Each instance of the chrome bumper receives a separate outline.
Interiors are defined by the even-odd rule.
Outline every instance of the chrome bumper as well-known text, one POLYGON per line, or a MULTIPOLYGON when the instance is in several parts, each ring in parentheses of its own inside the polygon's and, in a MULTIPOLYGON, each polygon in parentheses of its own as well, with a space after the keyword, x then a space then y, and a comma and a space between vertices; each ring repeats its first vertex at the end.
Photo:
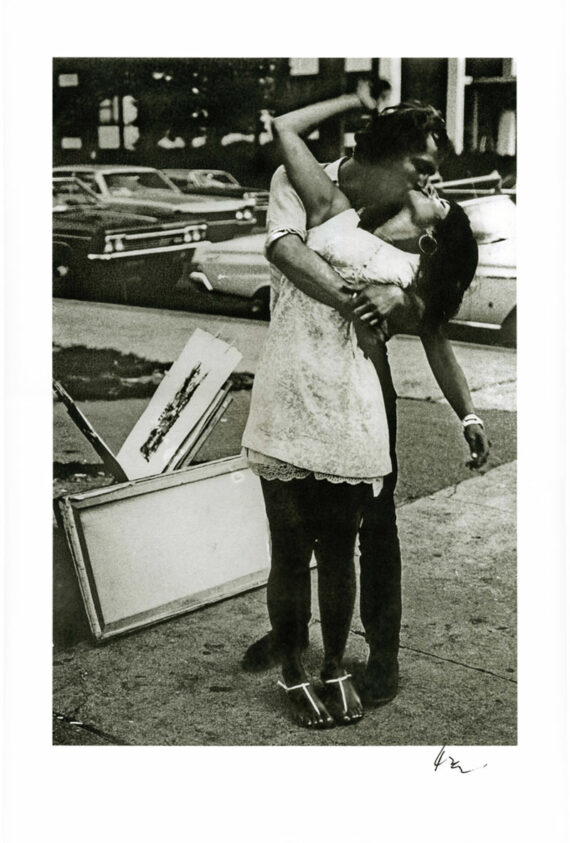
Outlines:
POLYGON ((88 260, 98 260, 105 261, 157 254, 163 254, 180 251, 194 251, 198 245, 212 245, 207 241, 200 241, 192 243, 179 244, 166 247, 160 247, 148 249, 134 250, 128 250, 104 254, 87 254, 88 260))

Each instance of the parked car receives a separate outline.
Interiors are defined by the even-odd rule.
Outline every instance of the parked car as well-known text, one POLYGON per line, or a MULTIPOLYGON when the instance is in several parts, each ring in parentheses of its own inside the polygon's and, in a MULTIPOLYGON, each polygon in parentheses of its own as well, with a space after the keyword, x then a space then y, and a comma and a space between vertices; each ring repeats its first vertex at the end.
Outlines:
POLYGON ((256 222, 254 211, 255 203, 253 199, 240 199, 199 196, 187 197, 162 171, 149 167, 134 167, 123 165, 107 165, 87 164, 54 167, 54 175, 76 177, 86 184, 106 203, 112 208, 126 210, 134 214, 149 215, 167 220, 179 217, 207 223, 208 228, 207 240, 215 242, 250 233, 256 222))
POLYGON ((251 314, 263 318, 269 318, 270 292, 269 264, 264 256, 265 234, 256 234, 219 244, 212 248, 198 248, 194 254, 189 277, 199 288, 209 293, 236 296, 249 300, 251 314))
POLYGON ((90 297, 103 291, 113 293, 126 301, 132 288, 161 292, 174 287, 190 259, 197 244, 205 240, 207 224, 186 220, 164 223, 154 218, 111 209, 77 178, 53 178, 53 244, 52 267, 53 291, 55 295, 90 297))
POLYGON ((509 195, 516 203, 516 185, 508 188, 504 185, 513 181, 512 176, 505 180, 498 171, 494 170, 487 175, 444 181, 431 180, 441 197, 457 201, 480 198, 484 196, 503 195, 509 195))
POLYGON ((211 195, 225 197, 238 197, 255 200, 255 214, 258 224, 265 227, 269 197, 269 191, 256 187, 248 187, 241 185, 237 179, 230 173, 223 170, 201 169, 167 169, 163 171, 184 193, 194 195, 211 195))
MULTIPOLYGON (((516 344, 516 302, 515 205, 509 196, 499 194, 491 196, 468 200, 460 203, 469 217, 479 248, 479 262, 475 277, 452 324, 477 332, 495 332, 503 343, 516 344)), ((260 234, 212 246, 199 246, 194 255, 190 277, 195 283, 211 293, 238 295, 249 300, 252 314, 266 318, 269 314, 270 281, 268 264, 263 253, 265 235, 260 234)))
POLYGON ((509 195, 497 194, 459 202, 470 219, 471 226, 478 243, 479 259, 475 278, 465 294, 460 310, 454 320, 457 325, 497 332, 502 342, 511 345, 516 345, 516 206, 509 195))

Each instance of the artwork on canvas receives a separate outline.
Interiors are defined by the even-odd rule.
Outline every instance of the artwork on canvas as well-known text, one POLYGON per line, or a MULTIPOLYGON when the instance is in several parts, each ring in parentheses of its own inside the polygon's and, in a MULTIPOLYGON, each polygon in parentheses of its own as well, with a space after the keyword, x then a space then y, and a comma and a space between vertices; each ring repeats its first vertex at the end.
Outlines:
POLYGON ((116 458, 129 478, 134 479, 151 476, 176 467, 199 436, 212 416, 212 412, 226 397, 227 390, 224 386, 229 376, 241 358, 241 354, 238 350, 201 329, 196 329, 180 355, 159 385, 148 405, 122 446, 116 458))

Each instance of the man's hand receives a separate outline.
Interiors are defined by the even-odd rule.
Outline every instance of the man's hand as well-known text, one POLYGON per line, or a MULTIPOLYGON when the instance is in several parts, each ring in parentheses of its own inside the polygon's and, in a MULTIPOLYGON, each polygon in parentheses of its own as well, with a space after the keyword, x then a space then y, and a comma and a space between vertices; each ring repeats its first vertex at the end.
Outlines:
POLYGON ((355 317, 372 326, 379 324, 387 317, 393 315, 395 311, 408 305, 407 297, 403 289, 393 284, 370 285, 365 288, 352 300, 351 305, 352 312, 355 317))
POLYGON ((471 460, 467 462, 468 467, 474 469, 480 469, 484 467, 488 458, 490 445, 483 427, 478 424, 469 424, 464 429, 464 435, 469 447, 471 460))
POLYGON ((416 330, 421 314, 422 304, 406 293, 406 291, 394 284, 384 284, 382 285, 370 285, 363 289, 356 297, 352 299, 349 305, 354 321, 360 321, 373 327, 380 326, 388 318, 392 334, 402 330, 416 330))

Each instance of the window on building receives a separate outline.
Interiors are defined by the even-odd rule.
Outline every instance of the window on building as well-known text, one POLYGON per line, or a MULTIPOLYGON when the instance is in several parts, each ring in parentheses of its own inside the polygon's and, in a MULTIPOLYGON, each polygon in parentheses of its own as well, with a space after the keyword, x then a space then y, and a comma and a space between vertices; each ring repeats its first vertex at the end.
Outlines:
POLYGON ((319 73, 319 58, 290 58, 289 61, 291 76, 316 75, 319 73))
POLYGON ((100 149, 123 149, 133 151, 140 134, 136 122, 138 115, 138 111, 136 99, 131 94, 123 96, 116 95, 100 100, 99 105, 98 145, 100 149))

